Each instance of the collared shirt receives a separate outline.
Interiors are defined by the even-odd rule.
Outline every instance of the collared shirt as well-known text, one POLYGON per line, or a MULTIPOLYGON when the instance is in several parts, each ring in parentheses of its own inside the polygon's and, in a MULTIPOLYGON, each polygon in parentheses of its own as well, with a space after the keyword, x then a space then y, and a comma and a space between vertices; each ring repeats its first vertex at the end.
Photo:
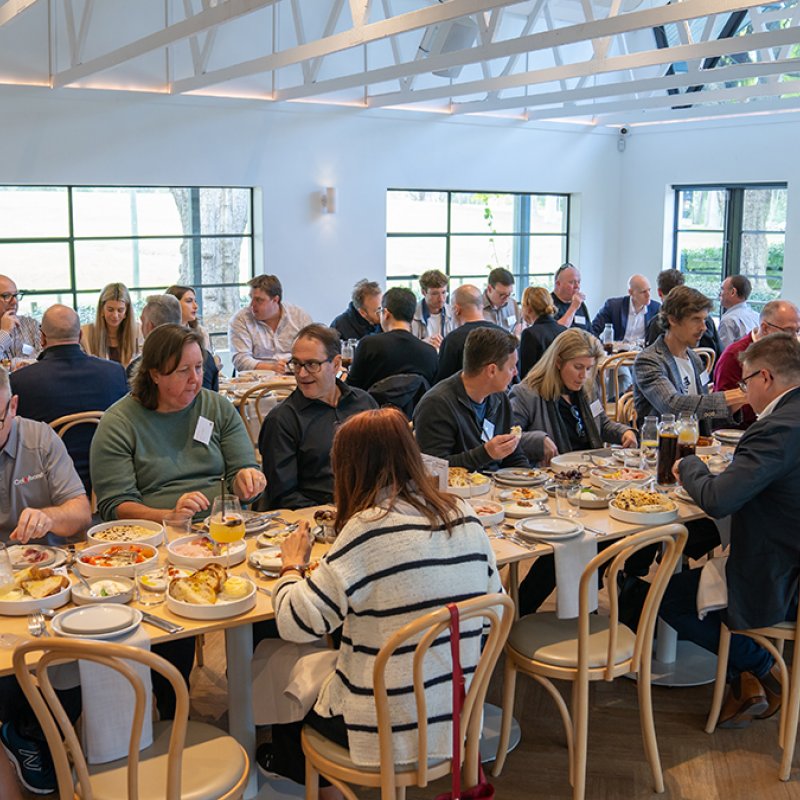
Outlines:
POLYGON ((632 298, 629 298, 629 306, 628 317, 625 331, 623 341, 628 342, 635 342, 639 340, 645 341, 645 319, 647 311, 647 305, 643 306, 638 312, 636 309, 632 298))
POLYGON ((511 296, 502 307, 497 308, 491 303, 485 289, 483 297, 484 302, 483 307, 483 315, 485 320, 492 322, 501 327, 508 332, 513 333, 516 324, 521 321, 521 317, 517 301, 511 296))
POLYGON ((19 324, 13 328, 10 333, 0 330, 0 358, 7 359, 18 357, 25 357, 34 358, 41 350, 40 324, 34 318, 25 316, 17 317, 19 324))
POLYGON ((780 401, 786 394, 798 388, 796 385, 788 389, 775 398, 764 408, 760 414, 756 414, 759 420, 769 416, 773 412, 780 401))
POLYGON ((12 428, 5 446, 0 452, 0 541, 7 542, 12 531, 16 528, 20 514, 26 508, 42 508, 60 505, 73 498, 85 495, 85 490, 62 441, 47 424, 20 417, 16 417, 11 423, 12 428))
POLYGON ((744 336, 750 331, 758 327, 760 323, 759 315, 746 302, 742 302, 725 311, 718 327, 718 335, 723 349, 744 336))
POLYGON ((258 362, 290 358, 291 349, 298 332, 313 321, 309 314, 297 306, 282 302, 280 320, 275 331, 266 323, 256 320, 249 306, 236 313, 231 320, 229 326, 229 346, 233 354, 233 364, 238 371, 258 369, 258 362))
POLYGON ((450 307, 446 302, 437 314, 431 313, 424 298, 417 303, 412 324, 411 333, 419 339, 426 340, 438 334, 443 338, 456 327, 450 307))

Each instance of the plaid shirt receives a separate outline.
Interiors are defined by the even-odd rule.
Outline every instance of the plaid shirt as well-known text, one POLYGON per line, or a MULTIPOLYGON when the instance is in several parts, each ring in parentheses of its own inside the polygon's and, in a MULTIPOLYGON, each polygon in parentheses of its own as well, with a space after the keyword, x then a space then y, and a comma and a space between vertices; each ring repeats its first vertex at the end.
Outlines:
POLYGON ((40 327, 38 321, 31 317, 17 316, 19 324, 13 328, 10 333, 0 330, 0 358, 7 359, 18 357, 27 357, 34 358, 39 354, 41 347, 40 327))

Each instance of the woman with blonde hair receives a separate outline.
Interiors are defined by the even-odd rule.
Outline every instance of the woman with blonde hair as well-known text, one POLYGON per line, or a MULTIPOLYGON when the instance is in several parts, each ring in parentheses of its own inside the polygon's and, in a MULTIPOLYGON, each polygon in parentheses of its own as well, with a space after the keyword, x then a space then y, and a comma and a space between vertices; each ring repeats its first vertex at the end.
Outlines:
POLYGON ((130 295, 125 285, 121 283, 110 283, 102 290, 98 303, 95 322, 81 327, 81 347, 90 355, 115 361, 126 367, 140 352, 139 327, 134 317, 130 295))
POLYGON ((529 287, 525 289, 522 298, 522 312, 524 320, 529 325, 521 333, 519 355, 519 374, 524 377, 537 362, 556 337, 567 329, 554 320, 555 308, 550 293, 543 287, 529 287))
POLYGON ((172 285, 164 292, 177 298, 181 304, 182 324, 187 326, 192 330, 198 333, 202 337, 203 347, 206 351, 213 352, 212 344, 208 333, 198 319, 198 306, 195 290, 189 286, 177 285, 172 285))

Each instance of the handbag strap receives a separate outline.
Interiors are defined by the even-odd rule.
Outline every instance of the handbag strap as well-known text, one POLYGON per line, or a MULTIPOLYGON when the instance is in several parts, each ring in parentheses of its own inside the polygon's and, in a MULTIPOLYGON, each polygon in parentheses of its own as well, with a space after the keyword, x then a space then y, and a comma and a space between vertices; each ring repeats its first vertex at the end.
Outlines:
POLYGON ((452 800, 460 800, 461 786, 461 714, 465 693, 465 683, 460 658, 460 632, 458 607, 452 603, 447 605, 450 615, 450 641, 453 670, 452 677, 453 712, 452 717, 453 747, 452 772, 452 800))

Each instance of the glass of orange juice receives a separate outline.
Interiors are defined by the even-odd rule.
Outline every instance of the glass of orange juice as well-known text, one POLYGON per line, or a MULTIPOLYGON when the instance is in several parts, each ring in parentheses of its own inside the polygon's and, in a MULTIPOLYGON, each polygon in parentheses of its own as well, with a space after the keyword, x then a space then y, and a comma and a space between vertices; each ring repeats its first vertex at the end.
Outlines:
POLYGON ((226 545, 226 568, 230 567, 230 544, 242 540, 245 535, 245 526, 239 498, 233 494, 222 493, 213 500, 211 515, 209 519, 209 535, 215 542, 226 545))

